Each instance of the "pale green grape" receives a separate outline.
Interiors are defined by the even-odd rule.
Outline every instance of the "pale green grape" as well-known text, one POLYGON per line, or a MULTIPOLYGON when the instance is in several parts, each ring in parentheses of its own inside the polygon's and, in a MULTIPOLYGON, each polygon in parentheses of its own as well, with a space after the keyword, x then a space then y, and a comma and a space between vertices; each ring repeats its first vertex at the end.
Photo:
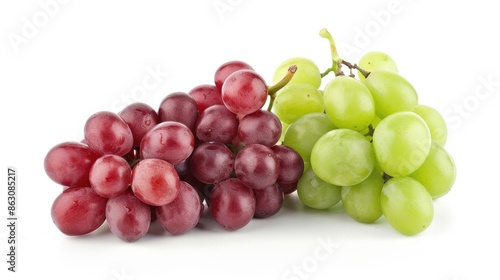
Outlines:
POLYGON ((403 111, 414 111, 418 104, 418 97, 414 88, 404 77, 393 71, 385 69, 377 69, 372 71, 368 77, 364 81, 364 83, 368 88, 372 94, 375 104, 376 113, 381 119, 393 113, 403 111))
POLYGON ((362 182, 370 175, 374 168, 375 164, 375 157, 370 143, 361 133, 347 129, 335 129, 323 135, 315 144, 312 150, 310 163, 316 175, 325 181, 331 184, 341 186, 351 186, 362 182))
POLYGON ((380 201, 381 192, 384 182, 382 175, 382 173, 377 170, 375 168, 371 175, 364 181, 356 185, 342 187, 341 195, 344 208, 348 214, 350 216, 358 222, 367 223, 372 223, 379 219, 382 215, 381 200, 380 201))
POLYGON ((274 101, 273 110, 275 114, 279 117, 282 122, 291 124, 299 117, 306 114, 316 112, 324 112, 323 97, 317 88, 307 84, 293 84, 291 85, 287 85, 279 91, 274 101))
POLYGON ((331 207, 338 203, 341 199, 341 187, 330 184, 324 181, 317 176, 311 168, 304 171, 304 173, 298 182, 297 187, 297 193, 299 198, 303 204, 309 207, 316 209, 326 209, 331 207))
POLYGON ((324 104, 326 113, 334 125, 339 128, 347 128, 358 131, 365 129, 371 123, 375 117, 375 105, 371 94, 367 87, 357 80, 351 77, 345 76, 339 76, 330 81, 326 86, 324 90, 324 104))
POLYGON ((435 109, 429 106, 423 105, 418 105, 415 110, 416 113, 424 119, 429 128, 431 133, 432 139, 443 145, 446 143, 447 137, 447 126, 445 121, 441 114, 435 109))
MULTIPOLYGON (((388 55, 382 52, 378 51, 373 51, 365 54, 362 57, 359 61, 358 64, 359 67, 364 70, 370 72, 377 69, 386 69, 391 70, 395 72, 399 72, 397 66, 394 60, 388 55)), ((358 78, 362 81, 366 78, 358 71, 358 78)))
POLYGON ((382 119, 375 130, 373 137, 373 146, 378 163, 384 172, 393 177, 399 177, 406 176, 414 172, 422 165, 429 153, 432 141, 430 132, 424 120, 414 112, 399 112, 382 119))
POLYGON ((318 89, 321 84, 321 74, 319 69, 315 63, 311 60, 307 58, 299 57, 294 57, 296 58, 291 58, 281 63, 276 70, 273 76, 273 84, 275 84, 285 77, 290 66, 295 65, 298 67, 294 75, 288 84, 308 84, 318 89))
POLYGON ((324 113, 311 113, 300 117, 290 124, 286 131, 283 144, 292 148, 299 153, 305 162, 309 162, 312 149, 317 140, 327 132, 335 128, 328 118, 324 113))
POLYGON ((456 174, 456 166, 450 154, 445 150, 441 144, 436 141, 433 141, 429 154, 423 164, 413 173, 409 176, 420 182, 428 191, 433 198, 437 198, 442 196, 449 192, 455 182, 456 174))
POLYGON ((401 177, 388 180, 383 186, 381 196, 381 205, 383 214, 391 226, 400 232, 406 235, 414 235, 419 233, 426 229, 432 222, 434 213, 433 202, 431 196, 425 187, 416 180, 410 177, 401 177))

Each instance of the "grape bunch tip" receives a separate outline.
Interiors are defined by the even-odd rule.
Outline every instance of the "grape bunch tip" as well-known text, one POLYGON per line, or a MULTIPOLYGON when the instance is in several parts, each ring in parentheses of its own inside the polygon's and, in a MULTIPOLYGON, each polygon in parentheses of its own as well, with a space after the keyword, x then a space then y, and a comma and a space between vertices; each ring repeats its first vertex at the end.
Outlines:
POLYGON ((367 52, 355 63, 343 60, 338 52, 333 38, 327 29, 322 29, 319 36, 329 41, 332 65, 322 73, 313 60, 303 57, 291 57, 276 67, 270 86, 247 62, 235 60, 223 63, 215 71, 213 84, 198 85, 188 91, 168 93, 156 109, 145 103, 132 103, 119 112, 100 111, 90 116, 84 125, 82 141, 67 141, 53 146, 45 155, 44 168, 47 176, 63 189, 51 206, 51 216, 55 225, 64 235, 77 236, 89 234, 106 224, 112 234, 127 242, 134 242, 146 236, 152 223, 157 222, 171 235, 185 234, 196 227, 203 215, 211 216, 219 226, 229 231, 239 230, 255 219, 270 218, 281 210, 286 196, 296 193, 301 203, 310 208, 321 210, 341 205, 345 212, 357 222, 368 224, 373 223, 383 216, 392 227, 404 235, 416 235, 430 226, 434 216, 433 200, 446 194, 452 189, 456 176, 455 162, 445 148, 447 129, 443 117, 436 109, 420 103, 415 87, 399 73, 395 61, 383 52, 367 52))

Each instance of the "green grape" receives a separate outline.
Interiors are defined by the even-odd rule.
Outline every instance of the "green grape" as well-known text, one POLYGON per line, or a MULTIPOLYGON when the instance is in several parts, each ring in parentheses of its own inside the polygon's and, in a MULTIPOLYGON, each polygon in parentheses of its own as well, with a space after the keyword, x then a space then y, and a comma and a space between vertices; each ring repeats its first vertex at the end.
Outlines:
POLYGON ((364 181, 356 185, 342 187, 341 195, 344 208, 348 215, 359 222, 366 223, 373 223, 381 217, 382 213, 380 198, 382 188, 384 184, 382 173, 375 169, 374 170, 371 175, 364 181))
POLYGON ((351 186, 362 182, 370 175, 374 168, 375 164, 375 157, 370 143, 361 133, 347 129, 335 129, 323 135, 314 145, 311 154, 311 165, 316 175, 325 181, 331 184, 341 186, 351 186))
POLYGON ((316 112, 324 112, 323 97, 317 88, 307 84, 293 84, 291 85, 287 85, 281 89, 274 100, 273 111, 280 119, 283 122, 291 124, 299 117, 306 114, 316 112))
POLYGON ((297 187, 297 193, 299 198, 303 204, 309 207, 316 209, 327 209, 337 204, 341 199, 341 187, 330 184, 324 181, 317 176, 311 168, 304 171, 304 173, 298 182, 297 187))
POLYGON ((432 198, 426 188, 416 180, 410 177, 400 177, 388 180, 383 186, 381 196, 381 205, 383 214, 391 226, 400 232, 406 235, 414 235, 419 233, 426 229, 432 222, 434 213, 432 198))
MULTIPOLYGON (((395 72, 399 72, 397 66, 394 60, 388 55, 382 52, 377 51, 374 51, 364 54, 357 64, 362 69, 368 72, 378 69, 386 69, 391 70, 395 72)), ((364 81, 365 77, 358 71, 358 76, 361 81, 364 81)))
POLYGON ((385 69, 377 69, 372 71, 368 77, 364 81, 364 83, 368 88, 372 94, 375 104, 376 113, 381 119, 393 113, 403 111, 414 111, 418 104, 418 97, 416 92, 412 85, 407 80, 397 73, 393 71, 385 69))
POLYGON ((378 163, 384 172, 393 177, 399 177, 406 176, 412 173, 422 165, 429 153, 432 141, 430 132, 424 120, 414 112, 397 112, 381 120, 374 132, 373 139, 373 146, 378 163))
POLYGON ((416 113, 424 119, 430 130, 431 134, 433 140, 436 141, 442 145, 446 144, 447 136, 447 126, 445 121, 441 114, 435 109, 429 106, 423 105, 418 105, 415 110, 416 113))
POLYGON ((439 142, 433 141, 429 154, 423 164, 413 173, 409 176, 420 182, 428 191, 433 198, 437 198, 442 196, 449 192, 455 182, 456 174, 456 167, 454 161, 450 155, 439 142))
POLYGON ((305 162, 309 162, 310 160, 311 152, 314 145, 319 138, 329 131, 335 129, 334 125, 330 121, 324 113, 311 113, 300 117, 290 124, 286 131, 283 144, 292 148, 299 153, 305 162))
POLYGON ((315 63, 311 60, 306 58, 300 57, 294 57, 296 58, 291 58, 281 63, 276 70, 273 77, 273 84, 278 83, 287 73, 289 67, 293 65, 297 65, 297 70, 288 84, 308 84, 318 89, 321 84, 321 74, 319 69, 315 63))
POLYGON ((373 120, 375 116, 375 106, 373 98, 367 87, 357 80, 351 77, 345 76, 338 76, 329 82, 324 89, 324 104, 326 113, 334 125, 339 128, 347 128, 358 131, 365 129, 373 120))

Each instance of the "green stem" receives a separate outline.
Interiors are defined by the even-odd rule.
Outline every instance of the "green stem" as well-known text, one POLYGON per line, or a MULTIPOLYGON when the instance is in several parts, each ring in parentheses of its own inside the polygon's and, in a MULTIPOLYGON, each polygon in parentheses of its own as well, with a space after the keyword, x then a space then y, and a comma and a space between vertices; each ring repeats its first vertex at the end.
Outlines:
POLYGON ((323 38, 327 39, 329 41, 332 59, 332 67, 328 69, 328 70, 324 72, 325 75, 333 71, 336 75, 342 72, 338 70, 340 70, 340 65, 342 61, 343 60, 339 57, 335 42, 334 41, 333 37, 330 33, 326 28, 324 28, 320 31, 319 35, 323 38))
POLYGON ((278 82, 275 85, 268 87, 268 94, 270 97, 270 101, 267 111, 271 111, 278 91, 288 84, 294 75, 297 70, 297 65, 293 65, 289 67, 287 72, 285 76, 278 82))

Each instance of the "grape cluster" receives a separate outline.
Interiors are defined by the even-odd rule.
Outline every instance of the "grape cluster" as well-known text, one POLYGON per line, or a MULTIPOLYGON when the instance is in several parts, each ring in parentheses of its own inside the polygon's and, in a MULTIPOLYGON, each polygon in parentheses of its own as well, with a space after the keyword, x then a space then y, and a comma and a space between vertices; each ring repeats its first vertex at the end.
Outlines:
POLYGON ((455 181, 456 171, 454 161, 444 147, 447 137, 447 130, 445 120, 436 109, 419 103, 416 90, 398 71, 396 64, 390 56, 381 52, 368 52, 355 65, 339 58, 332 36, 324 28, 319 35, 329 40, 332 52, 333 66, 321 74, 315 63, 309 59, 301 57, 292 58, 282 63, 275 72, 274 80, 278 79, 290 64, 296 65, 298 70, 288 84, 275 94, 273 110, 284 123, 283 144, 297 151, 304 160, 306 168, 297 185, 297 193, 303 204, 316 209, 327 209, 341 202, 346 212, 355 220, 365 223, 373 223, 382 216, 398 231, 407 235, 414 235, 428 228, 434 216, 433 200, 448 193, 455 181), (331 72, 336 74, 320 91, 321 80, 331 72), (346 67, 350 70, 348 76, 341 70, 346 67))
POLYGON ((268 92, 275 91, 279 88, 268 87, 262 77, 248 64, 240 61, 230 61, 220 66, 215 72, 214 85, 200 85, 187 92, 175 92, 167 95, 156 110, 144 103, 132 103, 118 113, 102 111, 90 116, 84 125, 84 141, 61 143, 50 149, 45 158, 44 165, 48 178, 65 187, 53 203, 51 211, 52 219, 59 230, 65 234, 73 236, 89 234, 106 222, 111 232, 125 241, 133 242, 147 234, 152 221, 157 220, 165 230, 174 235, 186 233, 197 225, 206 205, 217 224, 228 230, 236 230, 245 226, 254 218, 266 218, 274 215, 282 208, 285 191, 295 189, 305 167, 300 154, 291 148, 278 144, 282 131, 281 122, 275 114, 262 108, 268 100, 268 92))

